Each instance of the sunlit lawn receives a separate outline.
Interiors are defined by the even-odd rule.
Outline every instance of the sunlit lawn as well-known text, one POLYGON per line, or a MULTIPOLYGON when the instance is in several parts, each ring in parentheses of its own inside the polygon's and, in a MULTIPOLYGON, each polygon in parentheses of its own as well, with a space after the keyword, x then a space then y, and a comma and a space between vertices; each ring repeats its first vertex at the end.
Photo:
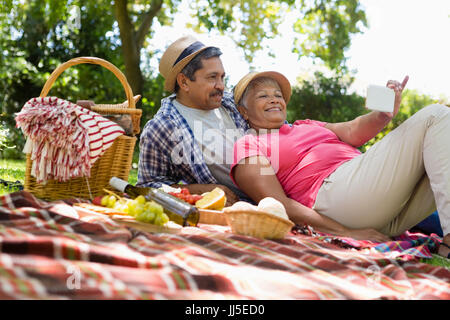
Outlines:
MULTIPOLYGON (((0 179, 8 181, 13 181, 11 182, 20 181, 23 185, 25 177, 25 161, 19 160, 12 160, 0 159, 0 179)), ((5 187, 3 184, 0 184, 0 195, 16 191, 18 190, 5 187)))
MULTIPOLYGON (((26 164, 25 160, 16 160, 0 159, 0 179, 13 182, 18 181, 24 185, 26 164)), ((136 184, 137 180, 137 168, 132 168, 130 171, 128 180, 130 184, 136 184)), ((5 187, 3 184, 0 184, 0 195, 17 191, 17 189, 5 187)))
MULTIPOLYGON (((17 160, 10 160, 0 159, 0 179, 11 181, 20 181, 23 185, 25 176, 25 161, 17 160)), ((450 260, 442 257, 436 254, 434 254, 432 259, 423 259, 420 261, 427 263, 444 267, 450 270, 450 260)), ((137 180, 137 168, 132 168, 130 172, 128 180, 130 184, 136 184, 137 180)), ((11 190, 6 188, 0 184, 0 195, 13 192, 18 190, 11 190)), ((137 160, 135 156, 132 163, 137 163, 137 160)))

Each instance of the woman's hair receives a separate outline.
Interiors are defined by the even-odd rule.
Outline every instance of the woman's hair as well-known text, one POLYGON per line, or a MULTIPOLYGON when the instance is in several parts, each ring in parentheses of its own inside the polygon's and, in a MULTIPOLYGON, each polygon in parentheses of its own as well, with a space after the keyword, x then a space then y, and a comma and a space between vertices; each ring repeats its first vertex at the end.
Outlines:
POLYGON ((238 103, 238 105, 241 105, 247 108, 246 103, 246 97, 249 92, 256 87, 262 85, 272 85, 278 87, 276 88, 280 88, 280 87, 277 81, 272 78, 268 77, 260 77, 253 79, 248 85, 244 91, 241 98, 238 103))

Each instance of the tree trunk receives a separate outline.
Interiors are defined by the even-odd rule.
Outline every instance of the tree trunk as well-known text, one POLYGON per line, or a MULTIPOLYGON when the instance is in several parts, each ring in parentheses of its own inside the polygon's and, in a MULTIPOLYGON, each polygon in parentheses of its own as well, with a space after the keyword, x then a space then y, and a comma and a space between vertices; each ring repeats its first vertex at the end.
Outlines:
POLYGON ((138 29, 133 25, 130 19, 127 6, 128 0, 115 0, 114 4, 116 17, 118 23, 122 45, 122 49, 125 66, 125 74, 132 89, 134 94, 142 94, 143 90, 143 78, 140 66, 140 52, 147 34, 152 26, 153 19, 158 13, 162 7, 163 0, 152 0, 149 11, 142 14, 142 22, 138 29))
POLYGON ((115 0, 114 4, 116 17, 118 23, 122 45, 121 44, 125 67, 125 74, 134 94, 142 94, 143 90, 143 78, 140 66, 140 49, 138 46, 135 36, 134 27, 129 18, 127 7, 127 0, 115 0))

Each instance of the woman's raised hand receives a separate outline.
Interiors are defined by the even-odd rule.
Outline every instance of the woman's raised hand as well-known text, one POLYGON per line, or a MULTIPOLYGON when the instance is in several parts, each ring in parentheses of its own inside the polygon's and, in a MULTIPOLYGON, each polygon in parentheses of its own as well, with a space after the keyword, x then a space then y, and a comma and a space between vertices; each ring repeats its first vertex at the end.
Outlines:
POLYGON ((390 89, 394 90, 395 94, 394 111, 392 112, 388 112, 386 113, 391 119, 396 116, 399 110, 400 105, 402 96, 402 93, 409 79, 409 77, 407 74, 401 83, 395 80, 389 80, 386 85, 390 89))

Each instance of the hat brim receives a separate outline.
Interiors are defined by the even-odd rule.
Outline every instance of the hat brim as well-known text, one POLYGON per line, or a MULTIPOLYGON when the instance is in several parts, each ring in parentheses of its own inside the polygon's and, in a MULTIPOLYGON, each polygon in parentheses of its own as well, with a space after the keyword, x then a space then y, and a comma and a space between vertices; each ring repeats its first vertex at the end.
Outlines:
POLYGON ((267 71, 265 72, 258 72, 250 73, 243 77, 238 83, 235 87, 234 92, 234 99, 236 104, 238 105, 246 88, 247 88, 251 81, 257 78, 266 77, 274 79, 279 85, 282 92, 283 97, 287 105, 289 101, 291 96, 291 86, 289 80, 282 74, 278 72, 274 71, 267 71))
POLYGON ((168 75, 165 80, 164 88, 165 90, 170 92, 174 92, 176 80, 177 76, 190 61, 197 55, 203 51, 208 48, 210 48, 210 46, 206 46, 202 48, 180 60, 170 71, 168 75))

